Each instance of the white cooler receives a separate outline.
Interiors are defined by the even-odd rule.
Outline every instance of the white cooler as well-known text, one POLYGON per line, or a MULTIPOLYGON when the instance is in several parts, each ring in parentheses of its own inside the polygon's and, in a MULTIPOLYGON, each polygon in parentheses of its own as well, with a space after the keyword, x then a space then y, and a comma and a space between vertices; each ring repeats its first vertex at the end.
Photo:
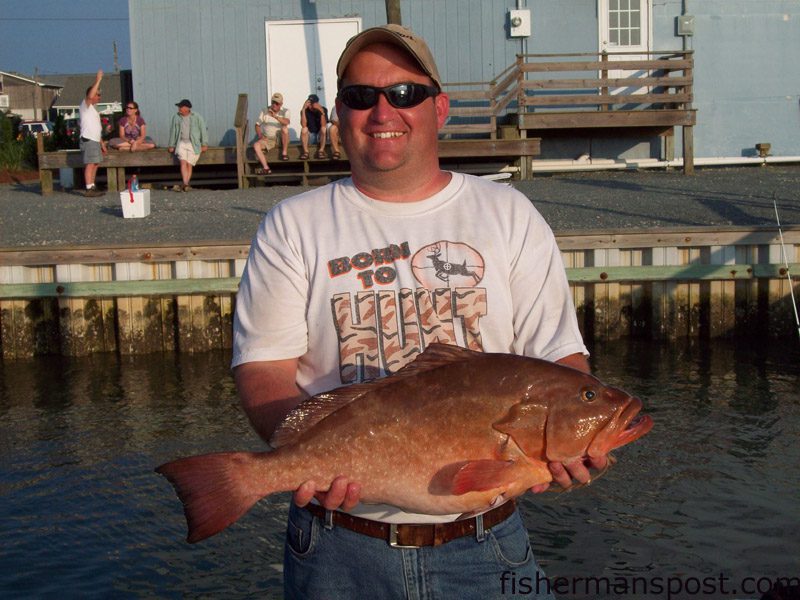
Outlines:
POLYGON ((123 218, 140 218, 145 217, 150 214, 150 189, 138 190, 140 191, 131 192, 127 190, 120 192, 120 199, 123 211, 123 218))

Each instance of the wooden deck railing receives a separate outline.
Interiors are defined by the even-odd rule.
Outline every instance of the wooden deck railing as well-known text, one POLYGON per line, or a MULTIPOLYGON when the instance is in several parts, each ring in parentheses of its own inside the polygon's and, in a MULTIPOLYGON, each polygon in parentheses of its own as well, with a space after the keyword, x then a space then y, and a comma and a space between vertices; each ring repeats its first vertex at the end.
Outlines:
POLYGON ((498 123, 503 121, 533 135, 546 135, 547 130, 572 130, 607 128, 635 128, 659 135, 671 136, 675 127, 683 127, 684 167, 687 172, 692 172, 693 154, 692 128, 696 121, 696 111, 692 108, 693 94, 693 56, 692 51, 633 53, 532 54, 518 55, 516 62, 491 81, 445 83, 444 88, 451 98, 450 117, 442 132, 445 137, 460 134, 480 134, 497 137, 498 123))

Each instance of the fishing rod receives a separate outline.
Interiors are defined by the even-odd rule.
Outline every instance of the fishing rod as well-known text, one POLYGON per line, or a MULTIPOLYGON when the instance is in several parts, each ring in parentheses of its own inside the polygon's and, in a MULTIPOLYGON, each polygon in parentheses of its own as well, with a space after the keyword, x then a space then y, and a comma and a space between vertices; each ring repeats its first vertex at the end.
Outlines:
POLYGON ((781 247, 781 252, 786 271, 786 275, 788 280, 795 320, 797 327, 798 336, 800 337, 800 316, 798 316, 798 311, 797 304, 795 299, 793 283, 791 275, 786 251, 785 247, 783 234, 778 212, 775 192, 773 192, 773 203, 779 235, 781 247))

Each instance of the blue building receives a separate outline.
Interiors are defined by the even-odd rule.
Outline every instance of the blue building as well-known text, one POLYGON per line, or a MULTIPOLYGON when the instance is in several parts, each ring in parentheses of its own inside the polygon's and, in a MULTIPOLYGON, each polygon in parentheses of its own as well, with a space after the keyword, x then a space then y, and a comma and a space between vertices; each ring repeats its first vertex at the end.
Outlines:
MULTIPOLYGON (((696 160, 755 156, 755 143, 770 142, 772 156, 800 157, 800 6, 796 0, 444 0, 401 0, 402 23, 427 38, 445 82, 487 82, 498 76, 522 54, 694 51, 692 108, 698 111, 693 141, 696 160)), ((251 124, 274 91, 282 92, 294 117, 295 137, 299 131, 299 109, 308 93, 316 93, 331 108, 336 94, 335 63, 347 39, 360 30, 387 22, 384 0, 129 0, 130 29, 134 94, 149 125, 148 131, 163 146, 175 102, 188 97, 208 122, 211 144, 234 145, 233 117, 239 93, 248 94, 251 124)), ((548 158, 572 157, 581 150, 581 143, 562 139, 556 144, 543 139, 543 155, 548 158)), ((653 148, 640 140, 611 145, 616 156, 648 155, 653 148)))

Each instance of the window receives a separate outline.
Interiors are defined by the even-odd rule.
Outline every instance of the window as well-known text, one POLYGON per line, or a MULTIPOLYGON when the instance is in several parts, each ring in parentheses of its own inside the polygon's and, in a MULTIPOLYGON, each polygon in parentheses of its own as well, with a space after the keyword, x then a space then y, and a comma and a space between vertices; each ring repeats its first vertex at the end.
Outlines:
POLYGON ((609 45, 618 47, 637 46, 641 44, 642 29, 640 0, 609 0, 609 45))

